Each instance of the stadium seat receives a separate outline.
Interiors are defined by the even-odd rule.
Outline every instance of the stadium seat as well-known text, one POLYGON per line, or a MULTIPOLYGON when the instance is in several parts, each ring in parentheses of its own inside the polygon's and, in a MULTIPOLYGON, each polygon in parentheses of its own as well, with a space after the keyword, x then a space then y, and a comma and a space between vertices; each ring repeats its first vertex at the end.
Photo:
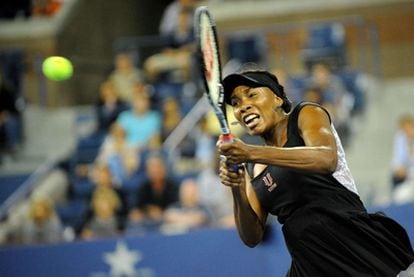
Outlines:
POLYGON ((59 205, 56 207, 56 211, 64 226, 68 226, 73 228, 77 231, 81 225, 82 224, 88 210, 88 202, 85 200, 73 200, 63 204, 59 205))
POLYGON ((264 58, 264 53, 266 53, 265 47, 266 47, 262 34, 237 34, 229 37, 228 39, 227 46, 228 60, 234 59, 240 62, 241 64, 249 62, 252 62, 260 64, 264 58))
POLYGON ((302 58, 307 68, 311 68, 314 63, 323 62, 329 63, 332 67, 342 68, 346 64, 345 33, 344 27, 338 23, 332 23, 328 24, 315 24, 310 27, 308 33, 308 39, 302 51, 302 58))

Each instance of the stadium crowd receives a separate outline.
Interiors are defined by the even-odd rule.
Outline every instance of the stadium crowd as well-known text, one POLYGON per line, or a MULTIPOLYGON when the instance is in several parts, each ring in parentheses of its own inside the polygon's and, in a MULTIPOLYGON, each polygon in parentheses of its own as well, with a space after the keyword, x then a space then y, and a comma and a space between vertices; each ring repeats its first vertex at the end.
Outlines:
MULTIPOLYGON (((194 64, 194 39, 192 24, 195 1, 175 1, 166 11, 160 27, 160 34, 168 42, 162 51, 146 59, 141 68, 129 52, 114 53, 113 71, 102 81, 94 106, 96 129, 87 136, 78 138, 76 147, 68 158, 58 164, 67 174, 69 183, 65 202, 55 203, 49 199, 33 199, 27 216, 28 220, 17 231, 10 234, 8 243, 47 243, 71 239, 92 239, 123 234, 140 235, 150 232, 175 233, 209 227, 220 228, 234 227, 231 193, 220 183, 217 173, 219 156, 214 155, 218 130, 208 113, 190 130, 174 153, 174 157, 169 156, 163 144, 202 95, 197 68, 194 64)), ((296 104, 302 101, 310 101, 319 103, 328 109, 345 147, 352 143, 353 123, 366 109, 365 93, 358 82, 361 73, 348 69, 343 63, 344 40, 337 41, 336 26, 324 25, 312 29, 304 60, 305 75, 297 76, 283 70, 279 65, 266 62, 266 57, 255 37, 249 38, 227 38, 226 61, 224 68, 252 61, 272 70, 285 88, 289 98, 296 104), (322 53, 318 50, 328 46, 337 51, 322 53), (247 47, 250 51, 241 51, 247 47)), ((9 149, 15 141, 15 132, 19 129, 7 127, 13 124, 13 111, 4 105, 7 101, 0 100, 0 134, 2 138, 2 149, 9 149)), ((394 175, 395 185, 407 176, 396 163, 394 175)), ((10 93, 8 86, 0 77, 2 99, 10 93)))

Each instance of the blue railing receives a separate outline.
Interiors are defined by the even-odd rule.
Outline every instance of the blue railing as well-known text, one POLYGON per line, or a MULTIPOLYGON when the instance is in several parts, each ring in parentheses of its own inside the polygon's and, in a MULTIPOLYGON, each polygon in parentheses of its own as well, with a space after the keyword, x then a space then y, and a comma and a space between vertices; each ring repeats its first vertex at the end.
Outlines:
POLYGON ((15 205, 25 200, 36 187, 40 184, 42 179, 50 173, 52 169, 56 166, 56 161, 51 160, 46 162, 41 165, 24 181, 22 185, 21 185, 1 204, 0 209, 0 221, 4 219, 12 209, 15 205))

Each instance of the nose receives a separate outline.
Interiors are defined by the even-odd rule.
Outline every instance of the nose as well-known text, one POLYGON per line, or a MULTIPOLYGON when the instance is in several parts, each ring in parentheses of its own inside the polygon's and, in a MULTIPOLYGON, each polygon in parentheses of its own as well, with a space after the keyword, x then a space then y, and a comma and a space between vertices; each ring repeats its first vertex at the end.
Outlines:
POLYGON ((248 112, 252 107, 252 106, 249 102, 245 101, 244 100, 241 106, 240 104, 240 112, 243 113, 248 112))

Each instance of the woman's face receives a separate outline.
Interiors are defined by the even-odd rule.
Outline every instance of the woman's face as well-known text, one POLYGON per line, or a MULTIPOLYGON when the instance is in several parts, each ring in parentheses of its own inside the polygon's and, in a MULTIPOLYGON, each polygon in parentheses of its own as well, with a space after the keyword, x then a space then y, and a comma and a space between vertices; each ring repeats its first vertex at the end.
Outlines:
POLYGON ((109 82, 105 82, 105 83, 101 85, 100 90, 100 95, 101 99, 104 103, 111 104, 116 103, 118 97, 117 92, 113 84, 109 82))
POLYGON ((131 60, 128 55, 124 54, 119 54, 116 58, 115 63, 117 70, 121 71, 126 72, 133 68, 133 65, 131 60))
POLYGON ((104 166, 98 165, 95 172, 95 181, 98 186, 103 187, 112 187, 112 177, 111 172, 108 167, 104 166))
POLYGON ((141 115, 146 114, 148 111, 150 107, 150 100, 147 96, 143 94, 144 95, 135 95, 133 99, 133 109, 136 114, 141 115))
POLYGON ((265 87, 251 88, 247 86, 237 86, 232 93, 231 101, 236 119, 245 127, 250 135, 262 135, 274 128, 275 125, 278 121, 278 113, 275 112, 275 107, 279 106, 283 103, 282 99, 275 95, 269 88, 265 87))

